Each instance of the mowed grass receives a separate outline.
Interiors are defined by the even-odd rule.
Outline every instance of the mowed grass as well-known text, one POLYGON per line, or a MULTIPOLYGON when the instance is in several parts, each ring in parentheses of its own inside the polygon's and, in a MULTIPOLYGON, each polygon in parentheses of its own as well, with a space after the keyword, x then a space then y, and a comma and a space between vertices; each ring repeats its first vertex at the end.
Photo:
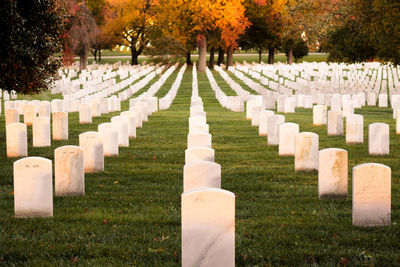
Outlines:
MULTIPOLYGON (((222 166, 222 188, 236 193, 236 266, 338 266, 346 264, 350 266, 391 266, 400 264, 399 214, 400 138, 395 135, 395 123, 390 109, 370 107, 355 110, 364 116, 364 145, 346 145, 344 137, 327 137, 326 126, 312 127, 312 111, 308 109, 296 109, 296 114, 285 114, 286 121, 299 123, 301 131, 311 131, 319 134, 320 149, 331 147, 343 148, 349 150, 349 196, 346 200, 318 201, 317 172, 294 172, 294 157, 278 157, 278 147, 267 146, 267 137, 258 137, 258 129, 245 119, 245 113, 235 113, 221 107, 216 99, 205 74, 198 73, 199 93, 203 100, 215 152, 215 161, 222 166), (365 228, 353 227, 351 221, 351 168, 358 164, 375 161, 392 167, 392 226, 383 228, 365 228), (368 123, 385 122, 390 124, 391 155, 384 157, 369 157, 368 152, 368 123)), ((130 139, 130 148, 121 148, 119 157, 105 159, 105 172, 85 175, 86 193, 85 197, 54 197, 54 214, 53 218, 17 219, 13 218, 12 165, 15 159, 6 159, 4 117, 0 117, 0 229, 0 261, 8 265, 19 265, 54 266, 74 264, 96 266, 179 266, 181 255, 180 197, 182 190, 182 175, 184 163, 191 91, 192 74, 190 66, 186 71, 176 98, 170 109, 154 113, 137 133, 137 139, 130 139)), ((118 112, 93 119, 92 125, 79 125, 77 113, 69 113, 69 141, 52 141, 52 148, 33 148, 31 130, 28 135, 29 155, 46 157, 53 160, 53 149, 66 144, 78 145, 78 135, 85 131, 96 130, 99 123, 108 122, 118 112)), ((236 95, 214 70, 213 74, 225 94, 236 95)), ((168 91, 177 74, 177 69, 158 93, 161 98, 168 91)), ((123 110, 128 110, 128 100, 121 105, 123 110)))

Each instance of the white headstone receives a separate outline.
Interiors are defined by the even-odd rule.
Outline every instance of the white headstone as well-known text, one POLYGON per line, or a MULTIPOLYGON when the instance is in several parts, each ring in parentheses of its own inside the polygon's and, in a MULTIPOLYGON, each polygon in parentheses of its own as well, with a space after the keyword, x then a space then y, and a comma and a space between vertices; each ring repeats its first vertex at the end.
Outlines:
POLYGON ((208 187, 212 187, 221 188, 221 166, 215 162, 205 161, 197 161, 184 166, 183 176, 184 184, 184 192, 199 188, 208 187))
POLYGON ((285 122, 285 117, 282 115, 273 115, 268 118, 268 145, 279 145, 279 125, 285 122))
POLYGON ((28 158, 23 158, 14 162, 14 205, 15 217, 47 217, 53 215, 52 163, 51 160, 39 157, 26 157, 28 158))
POLYGON ((32 104, 28 104, 23 107, 24 121, 24 123, 28 126, 32 126, 33 120, 36 116, 36 106, 32 104))
POLYGON ((137 116, 135 112, 131 111, 125 111, 120 113, 121 116, 124 116, 128 118, 128 132, 129 138, 136 138, 136 120, 137 116))
POLYGON ((129 131, 128 133, 129 125, 129 121, 128 117, 124 116, 115 116, 111 118, 111 122, 116 125, 118 132, 118 143, 120 147, 129 147, 129 131))
POLYGON ((55 196, 80 196, 84 195, 85 191, 84 182, 84 152, 81 147, 73 146, 63 146, 58 148, 54 150, 55 172, 55 196))
POLYGON ((384 123, 374 123, 369 125, 369 154, 372 155, 389 155, 389 125, 384 123))
POLYGON ((85 173, 91 173, 100 172, 104 171, 104 163, 103 140, 103 135, 97 132, 86 132, 79 135, 79 146, 83 148, 84 152, 84 167, 85 173))
POLYGON ((117 125, 113 123, 103 123, 98 125, 98 132, 102 134, 103 134, 103 148, 104 156, 118 156, 119 151, 118 140, 118 125, 117 125))
POLYGON ((79 107, 79 118, 80 124, 91 124, 92 122, 92 112, 91 105, 87 103, 81 103, 79 107))
POLYGON ((207 161, 214 162, 214 156, 215 152, 212 148, 199 146, 198 147, 194 147, 186 149, 185 152, 185 164, 188 164, 193 163, 199 161, 207 161))
POLYGON ((358 114, 355 114, 347 116, 346 121, 346 143, 349 144, 354 144, 363 143, 363 138, 364 136, 363 131, 363 127, 364 123, 363 122, 363 116, 358 114))
POLYGON ((191 148, 199 146, 203 146, 211 148, 212 138, 210 134, 209 133, 201 132, 191 132, 193 133, 189 133, 187 137, 188 146, 186 147, 191 148))
POLYGON ((353 174, 352 196, 353 206, 352 214, 353 220, 353 225, 366 227, 377 226, 389 226, 391 223, 391 169, 387 166, 375 163, 366 163, 353 167, 353 174))
POLYGON ((343 135, 343 122, 342 111, 331 110, 329 111, 328 112, 328 136, 339 136, 343 135))
POLYGON ((33 147, 44 147, 51 146, 50 125, 50 119, 47 117, 37 117, 33 119, 32 129, 33 143, 33 147))
POLYGON ((212 266, 235 267, 235 195, 228 191, 215 188, 202 188, 183 193, 181 202, 182 204, 181 212, 182 228, 182 267, 205 266, 212 266))
POLYGON ((9 108, 11 109, 5 109, 5 119, 6 125, 10 124, 11 123, 19 123, 19 115, 18 110, 14 108, 9 108))
POLYGON ((319 138, 318 134, 313 133, 309 132, 302 132, 297 135, 295 139, 295 171, 305 171, 318 170, 318 166, 319 162, 318 158, 319 150, 319 138))
POLYGON ((50 102, 48 101, 41 101, 39 104, 38 115, 41 117, 46 117, 50 118, 50 102))
POLYGON ((318 181, 318 191, 320 199, 325 199, 346 198, 348 193, 348 153, 345 149, 332 148, 328 148, 319 151, 319 158, 318 181))
POLYGON ((279 156, 294 156, 295 152, 295 138, 299 132, 299 125, 295 123, 281 123, 279 127, 279 156))
POLYGON ((327 124, 327 110, 326 106, 322 105, 315 105, 313 108, 313 125, 318 126, 327 124))
POLYGON ((68 113, 66 112, 53 112, 52 115, 53 122, 52 127, 52 139, 55 140, 68 140, 68 113))
POLYGON ((20 123, 11 123, 6 126, 6 133, 7 153, 7 157, 23 157, 28 155, 27 136, 27 128, 26 124, 20 123))

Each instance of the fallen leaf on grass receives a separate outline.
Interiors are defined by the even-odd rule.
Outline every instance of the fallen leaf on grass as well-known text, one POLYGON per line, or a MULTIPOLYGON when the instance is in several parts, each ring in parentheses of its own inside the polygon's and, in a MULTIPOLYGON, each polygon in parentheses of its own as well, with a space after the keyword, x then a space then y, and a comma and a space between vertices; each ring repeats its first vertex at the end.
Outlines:
POLYGON ((155 249, 149 248, 149 252, 163 252, 166 250, 159 248, 160 249, 155 249))
POLYGON ((113 182, 115 183, 113 184, 116 184, 120 182, 117 180, 113 182))
POLYGON ((345 258, 340 258, 340 264, 346 266, 348 264, 348 260, 345 258))

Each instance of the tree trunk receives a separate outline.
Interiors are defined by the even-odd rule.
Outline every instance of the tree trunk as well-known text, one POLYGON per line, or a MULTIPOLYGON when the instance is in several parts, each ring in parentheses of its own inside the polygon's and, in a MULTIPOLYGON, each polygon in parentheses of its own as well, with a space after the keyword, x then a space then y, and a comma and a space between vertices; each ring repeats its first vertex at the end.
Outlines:
POLYGON ((218 66, 222 64, 225 64, 224 55, 224 49, 223 51, 222 47, 220 47, 218 53, 218 57, 217 64, 218 66))
POLYGON ((138 65, 138 57, 139 55, 135 49, 131 49, 131 65, 138 65))
POLYGON ((213 69, 215 62, 214 56, 215 52, 215 48, 213 46, 210 50, 210 53, 209 66, 210 69, 213 69))
POLYGON ((94 53, 92 54, 94 54, 94 58, 97 63, 97 51, 98 50, 94 49, 94 53))
POLYGON ((228 47, 227 52, 227 66, 225 67, 229 68, 227 67, 232 66, 233 60, 233 47, 229 46, 231 47, 228 47))
POLYGON ((262 61, 262 54, 263 50, 261 48, 258 50, 259 58, 259 63, 263 62, 262 61))
POLYGON ((198 70, 200 72, 205 72, 206 68, 206 63, 207 49, 206 38, 204 35, 201 40, 199 42, 199 53, 198 70))
POLYGON ((268 64, 274 64, 274 57, 275 49, 273 48, 269 48, 268 51, 268 64))
POLYGON ((99 52, 98 57, 99 61, 97 62, 101 62, 101 49, 99 49, 99 52))
POLYGON ((293 49, 291 48, 288 53, 287 62, 287 63, 291 65, 293 62, 293 49))
POLYGON ((192 61, 191 60, 191 52, 189 48, 186 55, 186 64, 189 65, 193 65, 192 61))
POLYGON ((81 71, 87 68, 87 63, 88 51, 85 51, 81 53, 80 56, 80 71, 81 71))

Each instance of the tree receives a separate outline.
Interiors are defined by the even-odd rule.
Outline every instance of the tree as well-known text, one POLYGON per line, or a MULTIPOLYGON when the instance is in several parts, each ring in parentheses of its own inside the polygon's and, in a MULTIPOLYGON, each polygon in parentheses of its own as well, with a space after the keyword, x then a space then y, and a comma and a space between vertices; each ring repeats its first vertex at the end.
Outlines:
POLYGON ((23 94, 32 93, 36 93, 47 89, 60 65, 60 60, 53 57, 54 53, 61 51, 61 38, 63 31, 63 12, 59 5, 53 0, 40 0, 22 1, 4 0, 0 7, 0 22, 3 26, 0 30, 0 88, 10 91, 13 90, 23 94))
POLYGON ((241 0, 160 0, 160 4, 163 14, 162 25, 167 25, 165 28, 165 33, 174 37, 182 41, 186 44, 195 42, 199 49, 198 71, 205 71, 206 66, 207 44, 207 40, 216 34, 221 36, 220 39, 225 48, 229 47, 235 47, 238 35, 242 33, 247 25, 247 19, 244 15, 244 8, 241 0))
POLYGON ((245 5, 246 10, 245 13, 246 17, 249 19, 250 25, 240 37, 239 42, 240 47, 245 50, 254 49, 259 53, 259 61, 261 64, 263 51, 267 49, 269 50, 269 63, 273 63, 270 57, 272 57, 274 53, 274 49, 278 46, 281 37, 282 25, 281 13, 283 8, 283 1, 273 0, 275 1, 246 0, 245 5))
POLYGON ((292 48, 292 55, 295 59, 295 63, 296 62, 303 57, 308 55, 308 51, 309 51, 307 44, 304 40, 300 39, 296 40, 291 39, 287 40, 290 42, 294 42, 295 43, 286 44, 288 43, 283 43, 283 48, 287 57, 288 57, 289 49, 292 48))
POLYGON ((129 47, 131 54, 131 65, 138 65, 138 57, 149 43, 152 35, 156 29, 156 20, 157 0, 108 0, 109 6, 109 11, 106 17, 105 31, 109 34, 115 36, 117 44, 129 47))
POLYGON ((93 42, 91 47, 91 51, 95 58, 95 61, 101 61, 101 51, 104 49, 112 49, 115 44, 115 40, 114 36, 110 34, 106 31, 105 24, 105 19, 106 11, 108 7, 108 2, 105 0, 88 0, 87 5, 91 11, 96 24, 99 30, 93 42))
POLYGON ((70 44, 72 49, 80 58, 80 70, 86 69, 87 65, 87 61, 88 53, 98 34, 99 30, 92 15, 90 10, 83 0, 83 3, 78 3, 73 0, 68 0, 71 14, 71 27, 69 31, 70 44))

